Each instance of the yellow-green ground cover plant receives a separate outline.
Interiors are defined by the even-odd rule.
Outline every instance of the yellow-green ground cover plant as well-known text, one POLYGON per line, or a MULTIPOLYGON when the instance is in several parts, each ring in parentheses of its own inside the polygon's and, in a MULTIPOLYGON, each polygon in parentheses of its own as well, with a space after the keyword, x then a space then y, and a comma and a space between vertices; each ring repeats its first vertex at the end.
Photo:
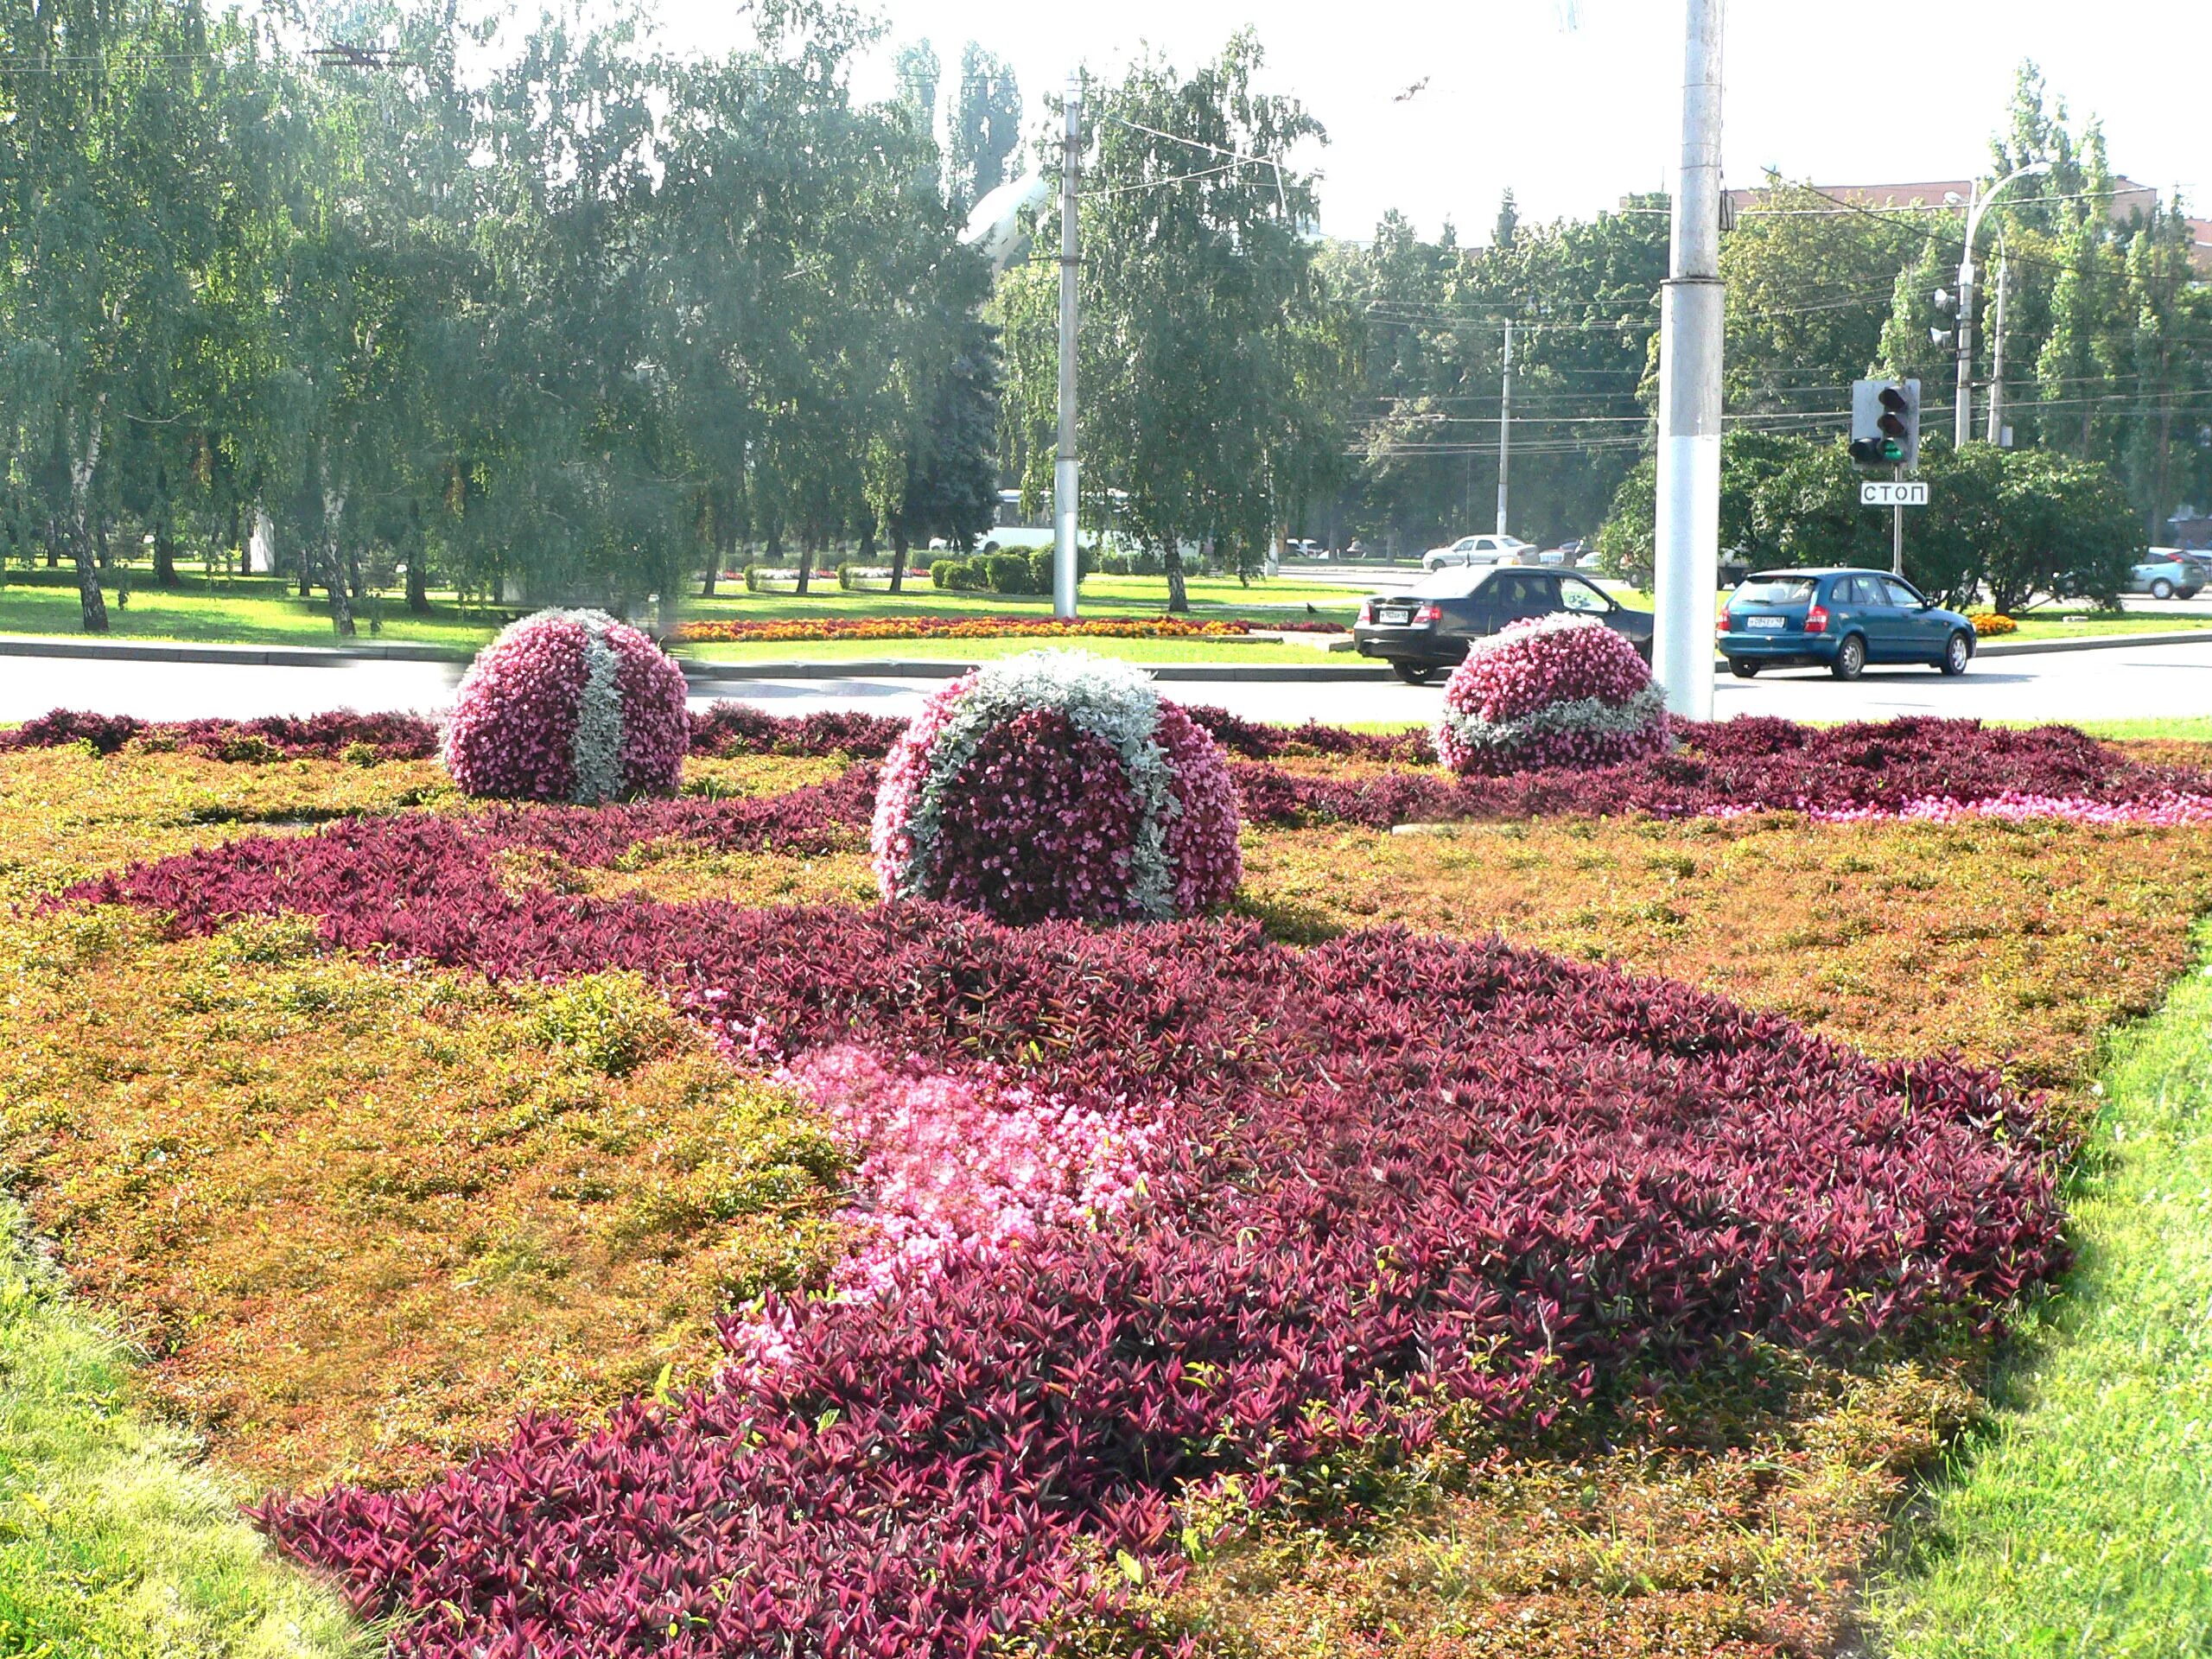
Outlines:
MULTIPOLYGON (((842 1405, 755 1377, 784 1414, 713 1416, 733 1351, 766 1368, 817 1294, 867 1301, 841 1274, 882 1223, 854 1203, 883 1178, 869 1135, 922 1109, 1027 1112, 1008 1090, 1075 1084, 1105 1033, 1077 1001, 1030 1011, 1038 964, 1093 962, 1074 944, 1002 945, 931 917, 927 973, 912 931, 866 935, 913 976, 869 1020, 919 1048, 935 974, 957 988, 958 1039, 905 1071, 795 1040, 815 1020, 869 1032, 819 944, 876 905, 861 826, 839 803, 871 741, 846 752, 693 753, 683 800, 508 834, 418 760, 211 757, 139 734, 104 756, 82 745, 0 753, 8 981, 0 1147, 55 1268, 31 1296, 109 1368, 82 1417, 194 1501, 163 1525, 216 1541, 200 1564, 231 1619, 156 1639, 70 1637, 29 1560, 0 1553, 25 1652, 250 1652, 238 1630, 285 1632, 270 1652, 335 1652, 349 1638, 326 1592, 256 1551, 230 1501, 275 1493, 259 1515, 297 1556, 332 1567, 405 1652, 459 1652, 473 1617, 408 1600, 404 1571, 363 1573, 347 1540, 397 1537, 388 1504, 471 1503, 490 1468, 584 1468, 609 1447, 683 1444, 708 1421, 839 1465, 842 1405), (330 840, 375 860, 422 850, 376 828, 418 823, 463 838, 485 912, 683 928, 699 952, 749 940, 782 1026, 735 1030, 725 1010, 753 989, 617 950, 582 972, 581 945, 542 936, 527 966, 383 922, 379 943, 309 892, 201 916, 143 886, 59 894, 168 855, 239 842, 242 864, 176 867, 202 884, 276 867, 253 849, 330 840), (791 938, 761 906, 814 905, 791 938), (441 1475, 478 1456, 473 1490, 441 1475)), ((1376 1432, 1416 1408, 1411 1395, 1313 1396, 1291 1439, 1255 1456, 1238 1428, 1166 1488, 1141 1487, 1058 1541, 1049 1594, 1022 1573, 999 1578, 1008 1629, 943 1625, 940 1651, 1192 1649, 1225 1655, 1825 1653, 1853 1630, 1858 1585, 1903 1497, 1977 1422, 2005 1294, 1967 1319, 1908 1320, 1836 1344, 1747 1330, 1628 1388, 1579 1392, 1539 1362, 1511 1401, 1429 1400, 1412 1435, 1376 1432)), ((1176 944, 1325 998, 1445 969, 1603 999, 1618 982, 1493 951, 1491 938, 1720 993, 1889 1062, 1988 1068, 2024 1193, 2070 1146, 2110 1032, 2156 1004, 2212 894, 2206 831, 2184 822, 1700 817, 1543 812, 1421 826, 1332 819, 1314 791, 1247 826, 1236 913, 1176 944)), ((703 1601, 630 1585, 619 1607, 665 1652, 720 1652, 733 1590, 703 1601)), ((158 1529, 108 1531, 63 1512, 44 1548, 108 1551, 81 1587, 162 1583, 158 1529)), ((1404 760, 1282 753, 1247 763, 1349 789, 1408 770, 1404 760)), ((1115 1185, 1128 1127, 1023 1145, 1079 1149, 1102 1193, 1115 1185)), ((1253 1030, 1188 1065, 1286 1064, 1253 1030)), ((1087 972, 1143 977, 1148 958, 1113 944, 1087 972)), ((576 1651, 571 1618, 549 1603, 518 1613, 576 1651)), ((1181 967, 1152 984, 1160 1020, 1194 983, 1181 967)), ((90 1428, 25 1460, 35 1472, 92 1443, 90 1428)), ((1163 1188, 1190 1172, 1172 1160, 1147 1166, 1163 1188)), ((909 1546, 939 1549, 920 1510, 909 1546)))

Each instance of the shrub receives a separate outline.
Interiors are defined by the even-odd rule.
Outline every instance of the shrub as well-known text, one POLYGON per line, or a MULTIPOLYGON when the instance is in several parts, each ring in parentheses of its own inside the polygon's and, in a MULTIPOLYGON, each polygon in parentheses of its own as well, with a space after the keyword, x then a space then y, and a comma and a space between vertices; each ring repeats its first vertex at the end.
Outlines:
POLYGON ((444 747, 446 765, 464 791, 479 797, 595 803, 629 795, 671 792, 679 782, 689 730, 683 672, 645 635, 599 612, 545 611, 511 626, 480 653, 461 685, 444 747))
POLYGON ((1561 765, 1604 766, 1662 751, 1669 740, 1663 698, 1632 644, 1596 620, 1561 615, 1516 625, 1475 644, 1450 679, 1434 742, 1441 763, 1461 773, 1507 772, 1561 765))
MULTIPOLYGON (((1003 552, 986 553, 979 561, 982 569, 985 587, 995 594, 1012 595, 1033 594, 1039 591, 1034 581, 1032 556, 1025 552, 1003 552)), ((1049 591, 1050 571, 1047 563, 1046 591, 1049 591)))
POLYGON ((2008 634, 2017 632, 2018 625, 2014 619, 1997 612, 1980 611, 1968 614, 1978 637, 1986 638, 2008 634))
POLYGON ((873 842, 879 881, 887 898, 938 898, 1007 920, 1159 918, 1217 909, 1232 896, 1240 868, 1235 792, 1214 742, 1176 705, 1163 702, 1141 671, 1075 652, 1036 652, 996 663, 956 680, 931 698, 889 754, 877 801, 873 842))
POLYGON ((984 586, 984 579, 977 560, 964 557, 942 556, 933 561, 928 569, 932 586, 940 590, 959 592, 981 591, 984 586))

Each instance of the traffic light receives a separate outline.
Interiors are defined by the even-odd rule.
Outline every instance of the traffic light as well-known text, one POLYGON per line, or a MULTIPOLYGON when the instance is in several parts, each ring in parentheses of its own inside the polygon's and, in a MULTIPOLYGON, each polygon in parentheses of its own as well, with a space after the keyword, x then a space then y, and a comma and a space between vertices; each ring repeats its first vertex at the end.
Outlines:
POLYGON ((1859 380, 1853 385, 1853 423, 1849 452, 1852 459, 1860 466, 1893 466, 1912 468, 1918 458, 1921 384, 1917 378, 1903 380, 1859 380))

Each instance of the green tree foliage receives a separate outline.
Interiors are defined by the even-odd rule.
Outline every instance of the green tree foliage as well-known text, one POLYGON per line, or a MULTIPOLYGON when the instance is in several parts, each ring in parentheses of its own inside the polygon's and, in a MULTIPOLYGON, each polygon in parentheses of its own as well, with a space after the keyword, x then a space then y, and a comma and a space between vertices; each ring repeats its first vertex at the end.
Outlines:
MULTIPOLYGON (((1083 516, 1091 526, 1119 531, 1164 562, 1173 610, 1185 610, 1185 554, 1198 548, 1244 574, 1259 568, 1325 443, 1313 428, 1327 416, 1311 390, 1330 340, 1306 227, 1315 210, 1312 180, 1278 160, 1320 128, 1294 101, 1255 90, 1262 51, 1249 32, 1233 36, 1218 56, 1185 77, 1156 55, 1138 60, 1117 86, 1087 88, 1080 379, 1083 389, 1083 516)), ((1041 264, 1011 269, 1001 283, 1014 448, 1030 500, 1041 502, 1051 488, 1057 375, 1056 270, 1041 264)))
POLYGON ((1321 266, 1331 298, 1351 325, 1351 416, 1360 467, 1325 530, 1413 550, 1492 522, 1505 319, 1516 320, 1512 531, 1532 539, 1589 534, 1643 442, 1649 410, 1640 394, 1657 321, 1656 295, 1666 274, 1668 229, 1662 202, 1646 197, 1591 221, 1516 226, 1510 243, 1465 251, 1451 235, 1424 243, 1399 216, 1386 216, 1368 249, 1335 249, 1321 266))
MULTIPOLYGON (((1956 607, 1987 601, 2005 611, 2051 598, 2114 599, 2144 542, 2123 489, 2107 468, 2050 452, 2008 450, 1975 442, 1955 454, 1944 446, 1926 451, 1921 473, 1930 483, 1930 506, 1910 512, 1906 524, 1905 573, 1923 592, 1956 607)), ((1890 568, 1892 554, 1891 514, 1859 505, 1861 474, 1839 442, 1738 430, 1724 438, 1721 512, 1722 545, 1752 566, 1890 568)), ((1624 479, 1598 543, 1609 570, 1643 587, 1651 580, 1655 474, 1648 460, 1624 479)))
POLYGON ((1009 176, 1009 163, 1019 146, 1023 106, 1018 81, 1011 65, 972 41, 963 48, 960 78, 949 123, 947 186, 955 206, 964 212, 1009 176))

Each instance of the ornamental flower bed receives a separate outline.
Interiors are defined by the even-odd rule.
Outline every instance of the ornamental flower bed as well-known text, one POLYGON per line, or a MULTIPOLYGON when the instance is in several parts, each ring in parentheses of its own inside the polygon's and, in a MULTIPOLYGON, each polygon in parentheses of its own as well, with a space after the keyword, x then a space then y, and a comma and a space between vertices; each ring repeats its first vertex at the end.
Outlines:
POLYGON ((1325 620, 1192 619, 1171 616, 1098 617, 1068 619, 1012 616, 915 616, 692 620, 680 625, 671 637, 678 643, 808 642, 847 639, 877 640, 1006 638, 1169 639, 1240 638, 1263 632, 1343 633, 1344 625, 1325 620))
POLYGON ((437 728, 429 721, 410 715, 362 715, 345 710, 304 717, 270 716, 241 721, 214 719, 163 722, 57 709, 0 734, 0 751, 88 743, 101 754, 114 753, 134 743, 146 747, 184 750, 209 759, 242 761, 303 759, 342 759, 364 764, 429 758, 438 751, 437 728))
POLYGON ((498 798, 596 803, 631 795, 672 792, 679 781, 689 729, 683 673, 645 635, 599 612, 548 610, 512 624, 480 653, 461 683, 444 738, 443 758, 456 783, 468 794, 498 798))
POLYGON ((1997 637, 2018 632, 2018 625, 2015 620, 2001 613, 1981 611, 1968 613, 1977 636, 1983 638, 1997 637))
POLYGON ((879 885, 889 899, 939 899, 1007 920, 1162 918, 1198 914, 1227 904, 1239 875, 1236 795, 1214 742, 1178 705, 1162 700, 1140 670, 1075 653, 1038 652, 995 664, 957 679, 931 697, 887 758, 876 804, 873 843, 879 885))
POLYGON ((1433 744, 1441 764, 1462 773, 1605 766, 1660 753, 1668 746, 1669 728, 1662 696, 1638 653, 1625 638, 1594 619, 1560 615, 1519 623, 1473 644, 1448 683, 1433 744))
MULTIPOLYGON (((1015 931, 941 910, 767 912, 499 891, 486 834, 363 836, 353 824, 149 866, 112 888, 197 931, 231 911, 299 912, 350 946, 531 979, 626 968, 664 983, 730 1046, 819 1091, 852 1123, 894 1124, 868 1178, 926 1248, 877 1258, 874 1288, 786 1306, 728 1328, 734 1370, 715 1386, 625 1408, 598 1431, 533 1419, 506 1448, 412 1491, 335 1491, 264 1504, 260 1517, 287 1549, 337 1573, 365 1610, 409 1613, 397 1643, 404 1655, 820 1652, 962 1654, 1123 1608, 1136 1578, 1171 1586, 1182 1568, 1169 1505, 1189 1484, 1236 1473, 1257 1502, 1322 1460, 1418 1456, 1448 1410, 1531 1430, 1762 1339, 1834 1350, 1955 1319, 1980 1327, 2065 1261, 2040 1122, 1990 1077, 1948 1061, 1880 1065, 1709 995, 1506 949, 1372 932, 1298 953, 1218 921, 1096 933, 1062 925, 1015 931)), ((494 816, 582 855, 588 812, 543 808, 494 816)), ((630 807, 600 855, 674 809, 630 807)))

